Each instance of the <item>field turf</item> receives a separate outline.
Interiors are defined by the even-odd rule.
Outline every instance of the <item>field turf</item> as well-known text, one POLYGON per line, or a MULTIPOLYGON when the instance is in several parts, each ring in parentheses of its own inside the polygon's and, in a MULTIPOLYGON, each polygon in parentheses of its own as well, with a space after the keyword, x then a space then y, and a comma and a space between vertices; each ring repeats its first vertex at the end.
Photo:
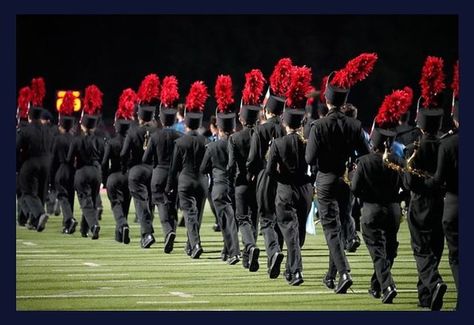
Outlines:
MULTIPOLYGON (((154 222, 156 242, 150 249, 141 249, 139 243, 139 225, 133 222, 134 216, 133 203, 130 212, 131 242, 128 246, 114 241, 114 221, 107 198, 103 195, 104 212, 101 222, 100 240, 83 239, 78 230, 72 235, 61 234, 62 216, 50 216, 44 232, 40 233, 16 226, 16 310, 128 310, 303 310, 316 311, 323 310, 366 311, 423 311, 417 305, 417 271, 409 241, 410 237, 406 222, 402 222, 399 234, 400 245, 393 269, 393 275, 398 288, 398 295, 392 304, 382 304, 380 300, 372 298, 367 292, 373 265, 363 242, 357 252, 348 254, 354 284, 347 294, 337 295, 322 284, 322 279, 327 269, 328 251, 320 224, 316 228, 316 236, 308 235, 302 252, 305 282, 299 287, 288 286, 283 276, 285 259, 282 265, 282 274, 276 279, 268 279, 263 239, 260 235, 257 242, 261 250, 259 272, 251 273, 242 267, 242 263, 231 266, 220 260, 222 245, 222 235, 212 230, 214 219, 207 205, 200 233, 204 251, 199 260, 193 260, 184 253, 185 228, 178 227, 174 251, 170 254, 163 253, 163 236, 157 214, 154 222)), ((447 259, 448 252, 446 247, 439 269, 448 286, 443 310, 453 310, 456 292, 447 259)), ((80 216, 79 206, 76 201, 75 217, 80 216)))

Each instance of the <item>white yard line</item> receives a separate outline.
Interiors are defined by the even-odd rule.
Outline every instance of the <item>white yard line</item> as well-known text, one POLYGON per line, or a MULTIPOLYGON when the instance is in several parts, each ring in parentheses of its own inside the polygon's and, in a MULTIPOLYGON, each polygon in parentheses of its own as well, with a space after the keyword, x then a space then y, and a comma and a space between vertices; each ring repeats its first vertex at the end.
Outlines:
POLYGON ((183 298, 193 298, 193 295, 181 292, 169 292, 169 294, 183 298))
POLYGON ((90 267, 98 267, 101 265, 91 262, 85 262, 82 264, 90 267))
POLYGON ((165 304, 170 304, 174 305, 181 304, 206 304, 210 302, 208 301, 194 301, 190 300, 192 301, 138 301, 135 303, 140 304, 154 305, 165 304))
POLYGON ((132 279, 114 280, 107 280, 103 279, 105 280, 80 280, 81 283, 122 283, 141 282, 148 282, 148 280, 142 279, 132 279))
POLYGON ((37 244, 32 242, 22 242, 23 245, 30 246, 37 246, 37 244))
POLYGON ((108 273, 101 273, 91 274, 87 273, 85 274, 67 274, 67 276, 74 277, 83 277, 100 276, 106 276, 110 277, 117 276, 129 276, 129 274, 122 274, 118 273, 114 274, 108 273))

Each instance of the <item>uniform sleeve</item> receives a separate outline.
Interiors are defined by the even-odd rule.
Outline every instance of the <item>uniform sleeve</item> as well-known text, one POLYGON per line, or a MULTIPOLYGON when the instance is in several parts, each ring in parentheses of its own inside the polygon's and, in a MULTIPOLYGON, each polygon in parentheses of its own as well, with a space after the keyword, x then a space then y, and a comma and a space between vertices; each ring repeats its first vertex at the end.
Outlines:
POLYGON ((181 171, 182 167, 182 155, 181 150, 179 146, 175 145, 173 152, 173 156, 171 162, 170 170, 167 181, 167 185, 165 190, 166 192, 170 192, 171 190, 176 188, 177 182, 178 173, 181 171))
POLYGON ((156 166, 156 161, 157 160, 153 161, 153 154, 155 151, 156 146, 155 143, 155 137, 150 138, 150 142, 145 150, 142 158, 142 162, 146 164, 150 164, 154 163, 156 166))
POLYGON ((103 168, 103 169, 107 166, 108 168, 109 162, 108 162, 110 155, 111 146, 110 142, 108 142, 105 147, 105 149, 103 157, 101 164, 103 168))
POLYGON ((351 181, 351 190, 356 197, 363 198, 364 192, 364 188, 366 184, 364 177, 364 170, 363 166, 364 165, 359 162, 358 162, 351 181))
POLYGON ((277 147, 274 141, 273 141, 270 147, 270 151, 268 161, 266 166, 265 173, 270 177, 278 181, 280 175, 277 169, 278 164, 279 160, 279 155, 277 147))
POLYGON ((211 155, 210 151, 211 151, 209 146, 206 146, 206 150, 202 161, 200 167, 200 172, 203 174, 211 174, 212 170, 212 162, 211 155))
POLYGON ((434 189, 442 185, 446 180, 448 162, 449 156, 447 153, 445 146, 441 145, 439 148, 438 153, 437 168, 435 173, 433 176, 426 179, 424 181, 425 186, 429 189, 434 189))
POLYGON ((75 138, 71 143, 66 159, 67 162, 71 164, 74 164, 75 154, 76 154, 76 150, 78 143, 78 138, 75 138))
POLYGON ((316 165, 317 161, 318 153, 318 149, 319 145, 318 140, 316 133, 316 127, 313 125, 310 132, 309 138, 307 142, 305 154, 305 159, 308 164, 312 166, 316 165))
POLYGON ((360 157, 365 155, 369 153, 370 149, 369 148, 369 144, 364 131, 361 126, 360 131, 356 140, 356 151, 357 157, 360 157))
POLYGON ((130 140, 131 142, 130 136, 128 133, 125 139, 121 152, 120 153, 121 168, 123 173, 125 173, 127 169, 128 166, 127 165, 129 158, 130 152, 130 140))
POLYGON ((232 181, 235 178, 236 170, 235 147, 235 145, 232 135, 230 138, 229 136, 228 147, 228 164, 227 169, 229 176, 229 177, 232 181))
POLYGON ((259 132, 254 132, 252 136, 250 145, 249 154, 246 165, 249 174, 252 175, 257 175, 259 171, 263 168, 263 162, 262 164, 263 157, 260 157, 261 146, 260 139, 258 133, 259 132))
POLYGON ((53 176, 59 167, 58 149, 57 148, 58 137, 55 137, 53 141, 52 150, 52 154, 51 173, 54 181, 54 176, 53 176))

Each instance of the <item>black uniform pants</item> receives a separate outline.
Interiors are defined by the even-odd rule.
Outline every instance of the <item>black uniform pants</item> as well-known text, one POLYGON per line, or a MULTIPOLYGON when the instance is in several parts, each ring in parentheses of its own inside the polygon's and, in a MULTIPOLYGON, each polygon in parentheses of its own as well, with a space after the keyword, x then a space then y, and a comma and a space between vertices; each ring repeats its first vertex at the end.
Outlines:
POLYGON ((165 192, 169 168, 164 166, 158 166, 153 169, 151 184, 152 203, 158 207, 158 211, 163 232, 165 239, 169 232, 176 232, 177 212, 177 196, 176 192, 171 193, 171 195, 167 195, 165 192))
POLYGON ((256 245, 257 235, 257 206, 255 188, 255 183, 251 183, 250 185, 240 185, 235 187, 235 204, 236 208, 235 212, 239 230, 241 234, 244 247, 243 255, 247 255, 250 248, 256 245))
POLYGON ((26 213, 35 226, 40 216, 45 213, 44 207, 45 195, 47 192, 47 187, 49 178, 50 160, 46 155, 45 157, 36 157, 25 161, 22 166, 20 172, 20 189, 22 193, 22 200, 26 213))
POLYGON ((458 270, 459 266, 458 239, 458 195, 453 193, 447 192, 444 202, 444 209, 442 222, 445 235, 449 252, 449 262, 457 290, 459 289, 458 284, 458 270))
POLYGON ((235 221, 234 210, 232 204, 231 192, 229 186, 226 184, 218 183, 214 183, 212 189, 212 200, 214 204, 224 240, 224 250, 228 256, 236 256, 240 253, 238 233, 237 226, 235 221))
POLYGON ((210 182, 210 184, 207 193, 207 199, 212 212, 215 218, 215 224, 219 224, 219 220, 215 206, 212 197, 213 181, 212 181, 209 176, 210 182))
POLYGON ((95 225, 99 226, 96 204, 97 196, 99 192, 101 180, 101 171, 98 164, 93 166, 91 165, 84 166, 75 171, 74 186, 77 192, 78 198, 82 212, 81 228, 81 232, 86 233, 88 228, 90 229, 95 225))
POLYGON ((110 174, 107 179, 107 183, 106 185, 108 198, 110 202, 112 211, 116 224, 116 231, 120 231, 124 226, 128 226, 128 221, 127 223, 129 209, 131 201, 131 197, 128 185, 128 174, 119 171, 110 174))
POLYGON ((20 187, 19 175, 17 172, 16 179, 16 189, 17 209, 17 220, 19 225, 25 225, 28 219, 27 210, 25 206, 24 205, 20 187))
POLYGON ((317 172, 316 183, 320 219, 323 229, 330 253, 330 257, 333 260, 339 275, 350 271, 350 267, 344 251, 344 243, 343 243, 339 204, 337 199, 340 188, 340 177, 332 173, 327 173, 317 172))
POLYGON ((364 202, 361 219, 361 225, 363 238, 372 259, 374 266, 374 274, 372 278, 371 288, 378 290, 384 290, 389 286, 394 286, 394 282, 391 273, 391 269, 393 266, 394 260, 397 255, 398 244, 397 235, 399 228, 401 212, 399 203, 378 204, 376 203, 368 203, 364 202))
POLYGON ((408 222, 411 238, 411 244, 418 271, 418 282, 417 286, 418 292, 418 296, 420 303, 429 304, 437 283, 443 280, 438 270, 444 246, 444 238, 442 222, 443 206, 443 197, 439 194, 421 195, 412 192, 408 213, 408 222))
MULTIPOLYGON (((352 206, 351 193, 349 185, 340 177, 338 180, 338 185, 336 193, 336 198, 339 209, 339 215, 341 226, 341 238, 343 245, 343 249, 345 249, 348 243, 352 240, 357 236, 355 225, 355 222, 352 216, 352 206)), ((333 259, 330 254, 329 258, 329 262, 328 277, 332 278, 336 278, 337 269, 333 259)))
POLYGON ((277 182, 266 175, 265 170, 261 170, 257 177, 256 190, 256 196, 258 208, 258 217, 260 224, 260 229, 263 235, 266 249, 268 266, 270 266, 271 260, 274 254, 281 251, 283 243, 283 236, 276 222, 275 209, 275 202, 277 182))
POLYGON ((207 182, 207 177, 203 176, 198 180, 189 179, 188 175, 180 174, 178 182, 178 195, 181 209, 182 209, 185 220, 185 224, 187 229, 187 240, 186 249, 190 250, 198 244, 201 244, 200 237, 200 230, 205 201, 207 196, 208 183, 207 182))
POLYGON ((140 164, 132 167, 129 171, 128 184, 130 193, 134 200, 135 207, 141 227, 141 233, 142 237, 148 234, 154 233, 152 222, 153 222, 150 208, 151 194, 151 189, 152 167, 146 164, 140 164))
POLYGON ((307 184, 299 186, 293 185, 289 185, 278 183, 276 195, 276 218, 283 235, 287 248, 287 257, 286 268, 290 275, 302 270, 301 248, 304 241, 306 220, 311 207, 313 190, 311 185, 307 184))
POLYGON ((73 218, 74 200, 75 193, 74 190, 74 168, 70 165, 65 163, 60 165, 55 175, 55 185, 57 196, 59 203, 63 216, 63 226, 68 227, 73 218))

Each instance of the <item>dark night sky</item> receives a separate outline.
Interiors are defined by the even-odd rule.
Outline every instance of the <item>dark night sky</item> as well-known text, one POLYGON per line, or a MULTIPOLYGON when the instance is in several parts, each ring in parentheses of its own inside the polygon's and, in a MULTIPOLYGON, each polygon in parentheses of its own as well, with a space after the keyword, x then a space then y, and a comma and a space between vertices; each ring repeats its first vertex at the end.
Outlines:
MULTIPOLYGON (((406 15, 338 16, 310 15, 276 16, 272 15, 222 16, 195 15, 191 16, 166 15, 134 16, 66 16, 17 16, 17 89, 29 84, 32 77, 44 76, 47 88, 46 107, 53 110, 56 89, 83 89, 93 82, 104 92, 104 118, 112 118, 121 91, 129 86, 136 90, 146 74, 157 73, 161 80, 165 75, 174 74, 178 77, 181 99, 185 98, 191 83, 196 80, 204 80, 213 96, 214 81, 218 74, 231 74, 234 83, 235 99, 239 103, 245 73, 253 68, 260 68, 268 80, 274 65, 281 57, 291 57, 294 64, 311 66, 313 73, 313 83, 319 88, 320 79, 332 71, 343 67, 346 61, 363 52, 378 52, 379 59, 371 76, 352 88, 349 101, 359 107, 359 117, 368 128, 384 96, 395 89, 411 86, 418 98, 420 91, 418 84, 423 63, 427 55, 444 57, 447 83, 452 81, 452 66, 458 58, 458 16, 406 15)), ((212 97, 207 101, 206 112, 209 116, 216 106, 212 97)))

